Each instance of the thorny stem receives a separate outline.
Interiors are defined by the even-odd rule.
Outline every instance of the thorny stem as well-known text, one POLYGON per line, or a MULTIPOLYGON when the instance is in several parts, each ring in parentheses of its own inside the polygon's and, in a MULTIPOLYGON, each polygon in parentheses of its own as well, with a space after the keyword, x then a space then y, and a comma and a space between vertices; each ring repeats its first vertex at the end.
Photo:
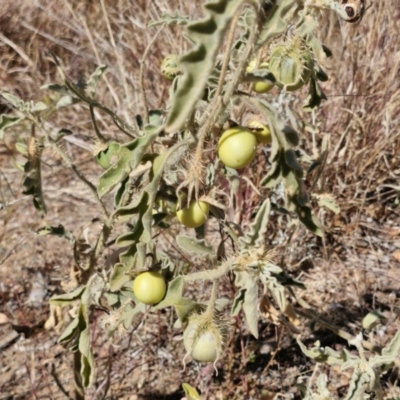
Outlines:
POLYGON ((145 60, 151 47, 152 46, 164 27, 163 24, 156 33, 153 38, 148 45, 145 50, 140 64, 139 78, 140 92, 141 101, 143 105, 144 109, 144 119, 146 123, 149 123, 149 113, 147 100, 144 85, 144 72, 145 60))
POLYGON ((188 274, 183 277, 185 282, 194 282, 198 280, 216 280, 228 273, 231 268, 232 263, 232 259, 228 259, 217 268, 212 270, 202 271, 196 272, 189 274, 188 274))
POLYGON ((219 284, 219 278, 218 278, 213 281, 213 284, 211 293, 207 308, 206 313, 206 314, 213 315, 215 304, 215 303, 217 299, 219 284))
MULTIPOLYGON (((207 115, 207 112, 200 123, 201 127, 198 134, 198 143, 195 154, 195 160, 202 160, 204 145, 206 138, 218 116, 222 115, 234 91, 238 81, 243 72, 251 50, 257 40, 256 33, 259 27, 255 27, 251 32, 249 40, 243 53, 243 58, 236 71, 231 83, 228 87, 223 97, 221 95, 228 65, 229 64, 231 48, 233 43, 236 26, 241 12, 240 8, 236 13, 233 19, 231 29, 229 34, 227 46, 218 87, 213 101, 209 108, 211 111, 211 115, 204 121, 207 115)), ((196 192, 196 197, 199 195, 196 192)))

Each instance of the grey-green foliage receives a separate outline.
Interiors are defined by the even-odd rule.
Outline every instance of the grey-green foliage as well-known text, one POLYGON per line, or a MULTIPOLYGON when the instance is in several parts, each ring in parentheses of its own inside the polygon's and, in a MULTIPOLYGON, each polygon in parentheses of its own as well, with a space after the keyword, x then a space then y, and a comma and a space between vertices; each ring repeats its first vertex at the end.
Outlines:
POLYGON ((301 392, 303 397, 301 398, 304 400, 333 400, 333 398, 329 391, 327 387, 328 379, 327 375, 322 373, 318 376, 317 383, 317 392, 315 393, 306 386, 304 385, 298 385, 298 387, 301 392))
POLYGON ((400 352, 400 331, 398 331, 390 342, 382 349, 381 354, 371 356, 367 356, 364 351, 362 345, 362 335, 361 333, 353 340, 349 343, 357 347, 359 354, 358 356, 351 353, 346 349, 339 352, 327 347, 321 348, 318 342, 315 347, 308 350, 298 337, 297 341, 303 353, 312 358, 319 363, 326 363, 330 365, 339 365, 342 370, 352 369, 353 371, 349 388, 345 400, 356 400, 366 398, 366 392, 375 392, 376 399, 383 400, 383 392, 379 380, 382 375, 389 369, 393 367, 394 363, 400 352))
POLYGON ((155 310, 162 309, 166 307, 173 306, 177 314, 178 320, 178 324, 180 324, 185 321, 186 321, 189 314, 195 311, 199 311, 201 308, 196 302, 189 298, 183 297, 184 280, 182 276, 178 276, 169 282, 167 292, 163 300, 152 308, 155 310))
POLYGON ((55 296, 49 301, 53 304, 63 307, 79 301, 76 317, 71 322, 59 338, 59 343, 68 344, 72 351, 79 351, 80 355, 81 372, 82 382, 84 387, 90 387, 93 382, 95 374, 95 365, 90 336, 90 327, 89 318, 90 308, 92 304, 97 303, 104 288, 104 281, 96 274, 89 279, 87 285, 76 289, 63 295, 55 296))
POLYGON ((245 315, 246 321, 250 331, 255 338, 258 338, 258 288, 256 275, 245 271, 235 271, 235 286, 239 288, 234 299, 231 310, 231 315, 236 317, 242 308, 245 315))
MULTIPOLYGON (((71 83, 67 82, 64 84, 46 84, 41 87, 42 90, 48 90, 56 92, 62 95, 59 99, 56 105, 56 109, 60 109, 77 103, 83 100, 81 99, 71 87, 71 83)), ((87 82, 79 83, 75 85, 76 89, 86 94, 89 98, 93 99, 99 82, 101 78, 106 71, 108 66, 102 65, 96 68, 96 69, 89 78, 87 82)))
POLYGON ((226 30, 235 13, 240 5, 245 2, 242 0, 218 0, 205 3, 204 8, 206 14, 206 18, 200 21, 193 22, 186 26, 186 30, 188 37, 195 43, 192 49, 181 57, 179 63, 183 71, 181 78, 174 96, 171 108, 166 125, 166 131, 172 132, 181 128, 185 121, 193 111, 195 105, 202 95, 210 74, 214 67, 216 57, 221 45, 226 30))
POLYGON ((5 130, 19 124, 23 119, 23 117, 14 116, 10 115, 9 115, 4 114, 0 115, 0 140, 4 139, 5 130))
MULTIPOLYGON (((145 255, 152 240, 153 209, 156 196, 165 167, 172 154, 182 146, 186 146, 188 142, 182 141, 173 146, 165 153, 158 156, 153 160, 149 182, 142 188, 140 188, 140 195, 136 201, 124 207, 120 207, 114 212, 113 216, 117 218, 134 219, 135 226, 133 230, 118 237, 116 244, 120 247, 125 247, 126 251, 120 256, 121 263, 116 264, 112 273, 110 284, 113 290, 117 290, 125 283, 129 280, 128 272, 136 265, 138 270, 144 269, 145 261, 145 255)), ((110 180, 114 188, 126 175, 126 170, 132 167, 132 161, 127 160, 124 164, 126 169, 121 165, 117 163, 118 168, 122 171, 116 180, 110 180)), ((137 151, 142 151, 141 147, 136 147, 137 151)))
POLYGON ((267 120, 268 120, 272 138, 272 146, 270 160, 272 166, 270 171, 261 181, 260 185, 269 188, 274 188, 282 180, 284 180, 285 188, 285 205, 288 210, 296 212, 300 220, 306 227, 317 235, 322 236, 323 232, 320 222, 314 213, 303 181, 304 171, 302 166, 299 162, 296 154, 293 148, 299 142, 297 133, 291 128, 279 121, 276 111, 264 100, 252 99, 252 102, 267 120))
POLYGON ((214 257, 215 253, 212 247, 206 243, 204 239, 200 240, 190 236, 180 235, 176 236, 176 241, 180 248, 189 254, 193 255, 214 257))
POLYGON ((239 243, 244 247, 258 247, 262 246, 265 241, 265 233, 266 235, 271 205, 269 199, 266 199, 262 204, 258 211, 254 220, 250 227, 249 231, 245 233, 245 235, 239 238, 239 243))
POLYGON ((297 7, 297 0, 283 0, 279 5, 273 4, 270 8, 267 13, 267 20, 262 29, 259 39, 259 45, 261 46, 267 43, 272 39, 284 33, 288 25, 288 21, 293 14, 295 6, 297 7))
POLYGON ((265 245, 266 235, 268 224, 270 210, 271 208, 269 199, 266 199, 259 209, 249 230, 244 236, 240 237, 238 242, 240 249, 239 255, 233 261, 232 269, 235 275, 235 285, 238 289, 232 305, 231 314, 236 316, 242 308, 250 331, 254 337, 258 338, 258 304, 259 300, 258 291, 258 285, 260 281, 273 297, 283 313, 286 307, 285 288, 282 279, 277 278, 283 271, 281 268, 271 263, 271 256, 265 245))
POLYGON ((46 207, 44 199, 42 187, 41 170, 41 162, 40 157, 41 151, 39 150, 36 154, 32 154, 29 158, 24 167, 24 171, 26 175, 23 184, 23 194, 27 195, 31 195, 33 199, 33 203, 35 208, 45 214, 46 212, 46 207))
POLYGON ((171 25, 187 25, 191 20, 190 16, 186 16, 182 15, 179 11, 177 11, 173 14, 164 14, 160 19, 150 22, 149 25, 150 27, 162 24, 171 25))

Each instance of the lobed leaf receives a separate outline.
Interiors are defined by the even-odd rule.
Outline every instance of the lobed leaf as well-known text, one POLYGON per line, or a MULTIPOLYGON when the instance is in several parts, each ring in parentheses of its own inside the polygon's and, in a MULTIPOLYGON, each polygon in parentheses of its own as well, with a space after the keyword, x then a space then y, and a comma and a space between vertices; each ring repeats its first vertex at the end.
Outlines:
POLYGON ((173 14, 169 14, 167 13, 163 15, 160 19, 151 21, 149 24, 149 27, 158 25, 162 24, 171 25, 187 25, 191 20, 190 16, 186 16, 182 15, 178 10, 173 14))
POLYGON ((216 57, 221 45, 226 31, 236 11, 240 5, 245 2, 242 0, 218 0, 209 2, 204 5, 204 9, 206 13, 206 18, 200 21, 190 23, 186 28, 189 39, 195 43, 194 47, 187 53, 180 58, 179 64, 182 69, 183 73, 180 77, 176 91, 173 96, 171 108, 166 125, 166 132, 172 132, 180 129, 193 110, 196 103, 202 95, 209 76, 214 67, 216 57))
POLYGON ((208 256, 212 257, 216 255, 212 247, 206 244, 205 240, 200 240, 189 236, 179 235, 176 237, 176 241, 180 248, 190 254, 201 256, 208 256))
POLYGON ((255 338, 258 338, 258 285, 252 276, 247 271, 234 271, 235 277, 235 285, 240 288, 236 295, 232 306, 231 313, 233 316, 237 315, 241 308, 243 309, 248 326, 250 331, 255 338))
POLYGON ((265 199, 258 211, 256 216, 250 227, 250 231, 243 236, 239 238, 239 243, 246 247, 259 247, 263 245, 265 241, 265 235, 267 231, 267 227, 271 208, 271 204, 269 199, 265 199))
POLYGON ((0 140, 4 140, 4 136, 5 130, 13 126, 17 125, 24 119, 23 117, 11 116, 4 114, 3 113, 0 117, 0 140))

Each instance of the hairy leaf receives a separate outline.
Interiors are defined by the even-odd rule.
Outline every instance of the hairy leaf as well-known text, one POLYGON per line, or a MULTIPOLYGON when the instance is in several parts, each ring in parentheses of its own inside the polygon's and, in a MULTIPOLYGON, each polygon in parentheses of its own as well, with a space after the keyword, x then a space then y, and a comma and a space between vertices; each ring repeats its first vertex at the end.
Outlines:
POLYGON ((206 244, 205 240, 199 240, 193 237, 181 235, 176 236, 176 241, 179 246, 183 250, 190 254, 194 254, 200 256, 209 256, 211 257, 216 256, 212 247, 206 244))
POLYGON ((265 233, 267 232, 267 228, 271 207, 270 200, 266 199, 262 204, 258 211, 256 216, 250 227, 250 231, 243 236, 239 238, 239 243, 246 247, 259 247, 264 244, 265 240, 265 233))
POLYGON ((182 69, 183 73, 179 80, 177 89, 173 98, 170 112, 167 120, 166 127, 166 132, 172 132, 180 129, 193 110, 196 103, 202 95, 209 76, 214 67, 216 56, 219 50, 224 37, 225 32, 229 25, 237 9, 245 1, 241 0, 218 0, 209 2, 204 5, 206 14, 206 18, 200 21, 191 23, 186 27, 187 35, 195 44, 191 50, 180 58, 179 64, 182 69))
POLYGON ((3 113, 0 117, 0 140, 4 140, 4 136, 5 130, 13 126, 17 125, 24 119, 23 117, 11 116, 4 114, 3 113))
POLYGON ((182 15, 179 11, 177 11, 173 14, 164 14, 160 19, 152 21, 149 23, 149 27, 158 25, 162 24, 171 25, 187 25, 191 20, 190 16, 186 16, 182 15))
POLYGON ((73 290, 73 291, 59 295, 54 296, 50 298, 50 303, 54 304, 55 305, 63 307, 68 305, 75 301, 80 299, 85 289, 85 286, 84 286, 73 290))
POLYGON ((234 271, 235 277, 235 285, 239 288, 232 307, 231 314, 236 316, 240 309, 243 308, 246 320, 250 331, 255 338, 258 338, 258 312, 257 308, 258 304, 258 287, 253 277, 247 271, 234 271))
POLYGON ((48 225, 46 225, 41 228, 39 228, 36 232, 39 236, 52 235, 63 237, 74 243, 75 239, 71 231, 66 231, 64 227, 61 225, 56 226, 56 227, 48 225))
POLYGON ((268 42, 272 39, 282 34, 286 31, 288 24, 287 20, 291 15, 290 11, 296 6, 296 0, 284 0, 278 5, 272 6, 272 7, 267 16, 268 20, 264 25, 262 30, 260 34, 258 45, 262 46, 268 42))
POLYGON ((86 90, 87 94, 91 97, 93 98, 94 97, 97 86, 101 78, 106 71, 108 67, 106 65, 102 65, 98 67, 97 68, 90 77, 87 83, 86 90))

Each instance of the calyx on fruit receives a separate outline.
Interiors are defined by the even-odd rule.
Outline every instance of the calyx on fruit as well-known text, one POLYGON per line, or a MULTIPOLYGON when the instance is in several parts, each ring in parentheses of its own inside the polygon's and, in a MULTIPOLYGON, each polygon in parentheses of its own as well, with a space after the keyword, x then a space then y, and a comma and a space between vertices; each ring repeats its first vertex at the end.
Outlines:
POLYGON ((225 345, 227 330, 225 323, 222 319, 206 312, 200 315, 196 314, 190 317, 188 324, 184 332, 184 345, 187 352, 185 359, 189 354, 194 359, 201 362, 213 362, 215 364, 220 357, 225 345))
POLYGON ((288 43, 278 45, 272 52, 269 58, 269 70, 275 77, 277 81, 277 85, 289 91, 297 90, 307 84, 310 78, 313 67, 313 61, 310 53, 299 38, 296 38, 288 43))
POLYGON ((166 56, 163 60, 162 60, 160 68, 161 70, 161 74, 166 78, 171 81, 178 75, 182 72, 178 64, 179 55, 175 54, 174 54, 166 56))
POLYGON ((94 151, 97 163, 104 169, 109 169, 113 165, 116 160, 116 155, 120 148, 120 144, 116 142, 112 142, 108 143, 99 143, 95 145, 95 149, 94 151))

